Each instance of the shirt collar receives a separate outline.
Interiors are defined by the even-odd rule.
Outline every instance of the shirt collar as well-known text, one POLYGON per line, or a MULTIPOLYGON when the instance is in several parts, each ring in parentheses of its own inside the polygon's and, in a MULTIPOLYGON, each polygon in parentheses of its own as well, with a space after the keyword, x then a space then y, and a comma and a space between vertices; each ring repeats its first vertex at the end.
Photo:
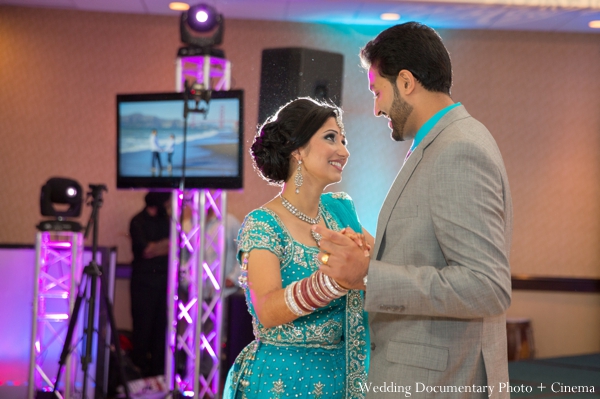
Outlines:
POLYGON ((462 104, 459 102, 450 105, 444 108, 439 111, 433 116, 424 124, 420 128, 417 133, 410 148, 411 154, 414 150, 420 143, 423 139, 440 120, 443 116, 447 114, 450 110, 462 104))

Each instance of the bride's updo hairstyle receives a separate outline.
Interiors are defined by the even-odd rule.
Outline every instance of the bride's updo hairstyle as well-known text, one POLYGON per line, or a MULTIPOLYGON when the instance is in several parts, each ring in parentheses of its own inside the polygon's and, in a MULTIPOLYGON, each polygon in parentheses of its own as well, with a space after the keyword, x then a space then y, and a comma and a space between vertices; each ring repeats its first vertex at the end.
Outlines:
POLYGON ((258 131, 250 150, 254 162, 254 167, 265 180, 274 185, 282 185, 290 175, 290 161, 292 152, 306 145, 312 137, 324 124, 329 117, 335 117, 341 129, 341 111, 337 106, 308 98, 298 98, 281 107, 276 114, 268 118, 258 131))

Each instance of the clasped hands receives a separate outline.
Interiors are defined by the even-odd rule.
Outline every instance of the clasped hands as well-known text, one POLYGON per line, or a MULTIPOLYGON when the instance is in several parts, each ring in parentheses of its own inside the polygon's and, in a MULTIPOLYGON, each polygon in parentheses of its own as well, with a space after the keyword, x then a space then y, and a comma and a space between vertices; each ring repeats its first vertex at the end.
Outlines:
POLYGON ((369 265, 371 247, 367 242, 363 234, 355 232, 349 227, 347 227, 338 232, 333 231, 319 225, 315 225, 311 227, 321 238, 319 245, 321 251, 317 254, 317 258, 320 264, 320 271, 332 278, 342 286, 348 289, 365 289, 363 282, 363 278, 367 273, 369 265))

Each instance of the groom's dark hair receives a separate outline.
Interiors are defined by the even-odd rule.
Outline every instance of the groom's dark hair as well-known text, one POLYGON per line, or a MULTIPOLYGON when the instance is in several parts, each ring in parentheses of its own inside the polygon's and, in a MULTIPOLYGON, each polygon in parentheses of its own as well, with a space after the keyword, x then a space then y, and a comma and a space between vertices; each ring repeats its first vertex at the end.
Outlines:
POLYGON ((434 92, 441 92, 449 95, 452 84, 452 68, 449 54, 437 32, 431 28, 418 22, 406 22, 389 28, 380 33, 376 38, 368 42, 360 52, 362 66, 367 69, 373 66, 378 69, 380 75, 395 85, 398 74, 402 70, 409 70, 426 90, 434 92))

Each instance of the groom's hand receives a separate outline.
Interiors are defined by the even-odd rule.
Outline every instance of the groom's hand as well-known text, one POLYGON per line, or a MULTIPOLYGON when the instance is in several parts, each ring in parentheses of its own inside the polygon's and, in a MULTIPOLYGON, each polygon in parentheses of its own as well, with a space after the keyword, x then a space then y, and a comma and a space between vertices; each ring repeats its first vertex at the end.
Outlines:
POLYGON ((322 237, 319 245, 321 250, 317 256, 320 263, 320 269, 322 272, 335 280, 342 286, 349 289, 365 289, 363 282, 363 277, 367 274, 369 263, 368 251, 358 245, 350 238, 341 233, 330 230, 322 226, 316 225, 311 228, 322 237))
POLYGON ((343 234, 343 235, 350 238, 363 250, 366 257, 369 257, 370 255, 371 246, 368 243, 364 234, 355 232, 349 226, 339 231, 343 234))

